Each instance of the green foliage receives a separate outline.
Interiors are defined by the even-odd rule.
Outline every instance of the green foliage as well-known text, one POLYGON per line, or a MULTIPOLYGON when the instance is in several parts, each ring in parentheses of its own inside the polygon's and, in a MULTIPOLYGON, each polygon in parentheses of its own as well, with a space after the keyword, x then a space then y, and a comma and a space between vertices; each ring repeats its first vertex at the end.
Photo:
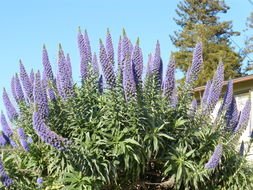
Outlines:
POLYGON ((63 100, 59 98, 55 101, 50 102, 50 115, 48 122, 52 130, 72 141, 71 147, 64 152, 57 150, 41 141, 32 129, 32 109, 27 106, 22 105, 23 118, 17 121, 17 125, 24 127, 27 135, 33 138, 34 142, 30 144, 31 151, 26 152, 19 148, 6 147, 1 148, 3 161, 8 174, 16 182, 8 189, 56 189, 81 190, 102 189, 106 190, 113 189, 153 189, 157 188, 170 189, 253 189, 253 170, 246 160, 247 154, 242 156, 233 148, 237 146, 237 141, 231 141, 231 133, 224 130, 223 124, 214 125, 209 116, 202 116, 199 109, 194 117, 189 115, 190 93, 179 89, 178 105, 173 109, 162 95, 160 90, 155 88, 152 82, 147 85, 134 101, 126 102, 121 86, 117 86, 114 90, 106 90, 103 94, 97 90, 97 78, 89 78, 81 86, 75 85, 75 96, 67 100, 63 100), (220 165, 212 171, 203 168, 213 153, 214 147, 220 143, 224 145, 224 151, 220 165), (41 176, 45 179, 41 185, 36 184, 36 179, 41 176))
POLYGON ((191 56, 194 47, 197 41, 201 41, 203 45, 203 58, 204 60, 203 69, 197 82, 197 85, 204 85, 207 81, 211 79, 214 72, 220 60, 225 64, 225 79, 234 78, 241 75, 241 58, 231 45, 230 37, 241 34, 232 30, 232 21, 219 21, 219 14, 228 12, 229 7, 218 0, 211 0, 213 1, 205 0, 200 1, 198 0, 183 0, 178 4, 178 8, 176 11, 179 17, 174 19, 176 23, 180 26, 180 30, 175 31, 174 35, 170 36, 173 43, 178 49, 174 54, 177 65, 184 73, 191 63, 191 56))

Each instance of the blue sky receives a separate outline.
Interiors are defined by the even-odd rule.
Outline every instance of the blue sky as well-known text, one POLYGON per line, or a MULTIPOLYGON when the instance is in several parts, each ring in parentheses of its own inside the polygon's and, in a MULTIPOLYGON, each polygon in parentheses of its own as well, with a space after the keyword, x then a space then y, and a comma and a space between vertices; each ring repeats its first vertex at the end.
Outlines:
MULTIPOLYGON (((176 6, 179 0, 159 0, 155 1, 147 0, 130 0, 126 1, 112 0, 103 1, 101 0, 43 0, 23 0, 25 1, 4 0, 0 1, 0 19, 1 23, 0 36, 0 92, 2 95, 2 87, 6 87, 9 92, 10 80, 13 74, 19 71, 18 59, 21 59, 29 72, 32 67, 36 70, 41 68, 41 54, 42 46, 45 42, 54 69, 56 65, 58 43, 61 43, 65 52, 70 54, 72 62, 75 81, 79 76, 79 59, 76 38, 78 26, 88 31, 93 51, 98 51, 98 42, 99 38, 105 39, 106 29, 109 28, 112 35, 115 47, 123 28, 125 28, 129 37, 134 41, 140 36, 140 44, 143 50, 145 61, 148 53, 153 51, 157 39, 161 42, 161 51, 164 63, 167 63, 171 51, 175 50, 168 35, 178 28, 173 20, 176 15, 175 12, 176 6)), ((246 19, 253 10, 253 6, 246 0, 227 0, 226 2, 231 8, 226 15, 219 15, 225 20, 233 20, 234 30, 242 32, 245 27, 246 19)), ((242 33, 241 37, 233 37, 234 41, 242 48, 246 34, 242 33)), ((2 99, 0 102, 0 109, 3 109, 2 99)))

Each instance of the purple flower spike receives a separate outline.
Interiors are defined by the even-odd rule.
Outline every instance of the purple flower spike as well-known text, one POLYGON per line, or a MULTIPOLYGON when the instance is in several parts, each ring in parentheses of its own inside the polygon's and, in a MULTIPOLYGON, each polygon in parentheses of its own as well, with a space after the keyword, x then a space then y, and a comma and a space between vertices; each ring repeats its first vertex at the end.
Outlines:
POLYGON ((136 93, 136 86, 134 78, 134 76, 131 63, 130 61, 130 57, 126 57, 124 61, 123 76, 123 86, 126 100, 129 101, 133 99, 135 97, 136 93))
POLYGON ((18 115, 18 114, 16 110, 11 102, 7 93, 4 87, 3 92, 3 101, 6 108, 7 114, 8 117, 10 121, 12 121, 19 116, 18 115))
POLYGON ((25 100, 24 95, 21 84, 19 79, 18 74, 16 74, 15 79, 15 90, 17 98, 18 101, 22 101, 25 100))
POLYGON ((13 76, 11 82, 11 89, 12 95, 16 102, 18 102, 18 98, 16 94, 15 80, 15 76, 13 76))
POLYGON ((226 91, 223 102, 218 112, 219 115, 223 110, 227 110, 229 105, 231 104, 233 97, 233 85, 232 80, 229 80, 228 82, 226 91))
POLYGON ((231 131, 235 128, 238 121, 238 117, 239 118, 237 106, 235 98, 233 97, 231 104, 229 106, 225 115, 226 125, 229 131, 231 131))
POLYGON ((36 181, 38 185, 41 185, 43 183, 43 179, 44 178, 40 177, 39 178, 38 177, 36 181))
POLYGON ((18 128, 18 131, 20 142, 25 151, 29 151, 30 149, 26 140, 27 140, 26 137, 25 132, 24 134, 24 129, 22 128, 18 128))
POLYGON ((123 70, 124 66, 124 61, 128 55, 129 57, 130 55, 130 49, 129 44, 130 46, 129 41, 129 40, 124 29, 123 30, 123 31, 122 48, 121 46, 122 54, 121 59, 122 67, 121 67, 123 70))
POLYGON ((205 107, 203 113, 204 114, 212 113, 212 112, 216 105, 218 101, 222 90, 224 78, 224 67, 222 63, 219 63, 217 70, 213 78, 209 93, 207 100, 206 106, 205 107))
POLYGON ((31 82, 29 76, 28 76, 24 66, 20 60, 20 76, 23 87, 27 98, 31 101, 33 98, 33 91, 31 82))
POLYGON ((168 99, 171 104, 172 101, 172 97, 174 93, 176 85, 175 87, 175 83, 176 81, 175 78, 175 61, 173 60, 171 60, 167 67, 167 69, 164 80, 163 85, 163 97, 164 95, 168 99))
POLYGON ((98 88, 100 93, 104 92, 103 91, 103 79, 102 75, 100 75, 98 83, 98 88))
POLYGON ((33 88, 34 85, 34 81, 35 77, 33 69, 32 69, 30 73, 30 81, 32 85, 33 88))
POLYGON ((233 133, 237 132, 239 130, 245 130, 246 126, 247 127, 250 116, 251 107, 251 103, 250 100, 247 100, 243 109, 241 112, 238 123, 234 130, 233 129, 233 133))
POLYGON ((40 112, 44 119, 46 119, 48 116, 49 111, 48 108, 48 103, 47 101, 45 92, 40 79, 40 75, 39 72, 38 72, 35 77, 34 95, 34 105, 35 103, 39 112, 40 112))
POLYGON ((107 55, 105 48, 102 42, 102 40, 100 40, 100 60, 102 67, 102 68, 106 82, 109 87, 110 88, 111 88, 115 87, 116 83, 116 80, 114 72, 113 66, 110 62, 107 55))
POLYGON ((106 49, 108 56, 109 61, 114 65, 114 50, 112 40, 111 35, 109 31, 109 29, 107 29, 106 44, 106 49))
POLYGON ((3 146, 8 143, 6 139, 3 134, 0 134, 0 147, 3 146))
POLYGON ((153 58, 152 54, 149 54, 148 57, 147 69, 146 74, 146 78, 150 76, 151 76, 152 72, 153 62, 153 58))
POLYGON ((67 54, 66 61, 66 75, 67 73, 68 80, 72 82, 73 78, 72 80, 72 69, 71 60, 69 54, 67 54))
POLYGON ((3 185, 7 187, 13 184, 14 183, 13 181, 6 172, 3 165, 2 159, 0 157, 0 173, 1 179, 0 179, 3 185))
POLYGON ((137 39, 136 45, 133 51, 132 60, 133 71, 136 84, 139 87, 141 85, 142 81, 143 65, 143 57, 141 48, 139 46, 139 39, 137 39))
POLYGON ((81 62, 80 63, 80 68, 81 76, 82 80, 86 79, 88 76, 88 64, 89 60, 88 59, 87 48, 85 43, 84 36, 82 35, 80 27, 79 28, 78 35, 77 39, 78 37, 78 45, 80 53, 81 62))
POLYGON ((59 45, 59 51, 58 68, 57 81, 57 85, 59 92, 59 93, 63 99, 68 99, 68 97, 72 96, 73 92, 72 79, 69 77, 73 74, 70 74, 70 70, 69 65, 68 65, 62 49, 61 45, 59 45))
POLYGON ((80 26, 78 29, 78 34, 77 38, 78 44, 80 55, 81 58, 85 53, 86 50, 85 49, 84 39, 82 34, 81 31, 80 26))
POLYGON ((198 78, 198 74, 200 71, 201 67, 203 63, 202 50, 202 43, 200 42, 196 44, 193 54, 192 64, 187 73, 186 80, 186 85, 190 87, 190 89, 192 88, 194 83, 197 79, 198 78))
POLYGON ((120 36, 118 44, 118 73, 122 73, 122 41, 121 36, 120 36))
POLYGON ((54 147, 59 150, 65 150, 66 147, 69 147, 70 143, 67 139, 62 137, 58 135, 54 132, 49 129, 49 128, 45 123, 45 121, 42 116, 40 112, 39 112, 35 109, 35 110, 33 114, 33 127, 38 136, 44 141, 54 147))
POLYGON ((163 69, 163 65, 162 60, 160 54, 160 44, 158 40, 157 42, 154 56, 153 58, 152 73, 155 74, 156 79, 159 86, 161 86, 162 82, 163 69))
POLYGON ((99 75, 99 67, 97 58, 96 53, 94 53, 92 61, 92 70, 94 75, 99 75))
POLYGON ((208 162, 205 166, 205 168, 210 169, 214 169, 219 163, 222 156, 222 145, 217 145, 215 148, 214 152, 212 156, 208 162))
POLYGON ((2 111, 1 112, 1 122, 2 130, 5 135, 10 138, 13 133, 13 132, 8 123, 7 122, 6 118, 2 111))
POLYGON ((243 157, 244 153, 245 146, 244 145, 244 141, 242 141, 240 147, 239 151, 240 155, 242 155, 243 157))
POLYGON ((85 30, 84 35, 84 43, 87 57, 88 63, 91 63, 92 61, 92 55, 90 43, 88 35, 87 30, 85 30))
POLYGON ((56 99, 56 96, 53 88, 49 87, 47 90, 48 96, 48 98, 52 101, 56 99))
POLYGON ((198 105, 197 106, 197 101, 195 98, 192 102, 191 108, 190 111, 190 115, 193 116, 196 112, 198 105))
POLYGON ((43 69, 44 69, 43 71, 43 75, 46 77, 47 81, 53 81, 54 77, 51 65, 49 60, 47 51, 45 45, 43 45, 42 59, 43 69))
POLYGON ((208 81, 205 88, 202 98, 201 103, 202 106, 205 106, 207 102, 207 100, 209 93, 212 82, 210 81, 208 81))
POLYGON ((88 66, 88 62, 87 57, 83 56, 81 58, 81 62, 80 67, 82 80, 86 79, 86 77, 87 79, 89 75, 88 66))
POLYGON ((130 39, 128 42, 129 44, 129 48, 130 58, 131 58, 133 51, 134 48, 132 43, 130 39))

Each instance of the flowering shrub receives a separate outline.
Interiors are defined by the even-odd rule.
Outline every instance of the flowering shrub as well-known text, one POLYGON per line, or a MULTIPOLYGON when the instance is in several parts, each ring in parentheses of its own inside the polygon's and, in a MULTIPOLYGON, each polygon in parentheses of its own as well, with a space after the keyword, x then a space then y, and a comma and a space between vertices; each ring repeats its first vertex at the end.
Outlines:
POLYGON ((243 143, 239 147, 239 138, 246 127, 250 116, 250 100, 246 103, 244 108, 239 115, 233 93, 233 85, 230 81, 217 117, 213 119, 210 115, 221 96, 224 77, 224 66, 220 63, 212 81, 208 82, 203 98, 199 104, 192 94, 195 81, 198 77, 203 62, 202 55, 202 44, 198 43, 194 51, 192 64, 188 71, 185 83, 176 87, 175 72, 175 63, 173 59, 169 62, 163 79, 163 63, 160 53, 160 45, 158 41, 154 53, 149 55, 149 60, 147 70, 144 77, 143 64, 143 56, 138 39, 136 45, 132 45, 125 32, 119 39, 116 70, 115 55, 111 36, 108 30, 105 44, 100 40, 99 62, 96 54, 92 54, 87 31, 83 34, 79 28, 78 37, 78 45, 80 52, 80 83, 74 83, 72 76, 72 69, 70 57, 64 53, 63 48, 59 45, 59 52, 57 73, 53 73, 46 48, 44 45, 42 56, 43 71, 27 73, 24 64, 20 61, 20 73, 14 76, 11 83, 11 93, 16 103, 12 102, 6 90, 3 91, 3 100, 9 120, 9 123, 2 111, 1 116, 2 133, 0 137, 1 154, 0 165, 0 173, 2 185, 7 189, 105 189, 245 189, 253 189, 253 170, 246 160, 253 141, 243 143))

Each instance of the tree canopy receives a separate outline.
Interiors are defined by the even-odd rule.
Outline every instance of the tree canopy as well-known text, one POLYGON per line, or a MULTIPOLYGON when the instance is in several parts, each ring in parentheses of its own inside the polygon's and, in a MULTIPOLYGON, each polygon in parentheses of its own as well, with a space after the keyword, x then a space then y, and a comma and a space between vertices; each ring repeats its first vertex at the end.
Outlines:
POLYGON ((182 28, 179 30, 174 32, 174 35, 169 35, 173 43, 179 50, 173 53, 178 68, 179 68, 184 72, 186 72, 188 67, 191 63, 194 44, 200 40, 203 44, 203 61, 204 59, 203 69, 199 79, 196 85, 202 85, 206 83, 206 81, 210 80, 213 72, 221 60, 225 66, 225 79, 234 78, 241 75, 241 63, 242 59, 238 53, 234 49, 231 45, 230 37, 240 35, 240 32, 233 31, 232 26, 232 21, 220 21, 220 17, 218 15, 221 13, 225 13, 230 9, 224 2, 216 0, 186 0, 179 2, 176 12, 179 18, 174 18, 175 22, 182 28))
MULTIPOLYGON (((245 56, 249 56, 247 55, 253 53, 253 35, 248 37, 247 38, 245 42, 245 48, 244 50, 245 56)), ((251 14, 249 18, 247 20, 247 28, 248 30, 252 30, 253 28, 253 12, 251 12, 251 14)), ((253 62, 249 57, 248 63, 245 69, 246 72, 248 72, 253 70, 253 62)))

